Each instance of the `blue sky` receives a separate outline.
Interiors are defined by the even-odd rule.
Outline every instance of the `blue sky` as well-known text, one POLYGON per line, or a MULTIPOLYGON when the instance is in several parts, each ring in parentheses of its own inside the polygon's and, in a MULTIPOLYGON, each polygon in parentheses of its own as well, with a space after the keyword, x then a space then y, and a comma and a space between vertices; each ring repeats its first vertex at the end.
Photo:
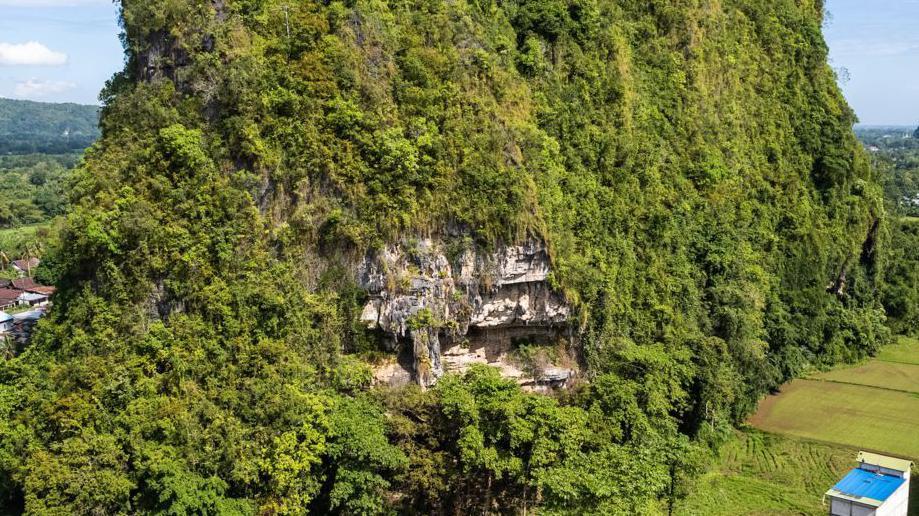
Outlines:
POLYGON ((118 37, 117 10, 111 0, 0 0, 0 97, 63 102, 98 103, 98 95, 106 80, 123 67, 123 51, 118 37))
POLYGON ((850 78, 842 86, 847 98, 863 124, 878 125, 882 124, 919 125, 919 0, 828 0, 827 7, 831 15, 825 26, 825 35, 830 46, 832 66, 847 68, 850 78))
MULTIPOLYGON (((99 91, 107 79, 123 65, 122 49, 118 40, 117 10, 110 0, 0 0, 0 96, 38 100, 96 103, 99 91)), ((841 86, 863 124, 919 125, 919 0, 827 0, 827 7, 831 14, 825 28, 833 67, 848 69, 849 80, 841 86)))

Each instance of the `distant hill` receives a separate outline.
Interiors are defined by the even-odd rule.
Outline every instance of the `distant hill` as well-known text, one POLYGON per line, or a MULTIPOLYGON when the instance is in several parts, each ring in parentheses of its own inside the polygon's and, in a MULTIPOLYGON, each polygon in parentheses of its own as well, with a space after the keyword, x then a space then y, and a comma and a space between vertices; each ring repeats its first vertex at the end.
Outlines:
POLYGON ((62 104, 46 103, 0 98, 0 154, 22 154, 39 153, 58 154, 79 151, 87 147, 101 135, 98 126, 99 107, 68 103, 62 104))

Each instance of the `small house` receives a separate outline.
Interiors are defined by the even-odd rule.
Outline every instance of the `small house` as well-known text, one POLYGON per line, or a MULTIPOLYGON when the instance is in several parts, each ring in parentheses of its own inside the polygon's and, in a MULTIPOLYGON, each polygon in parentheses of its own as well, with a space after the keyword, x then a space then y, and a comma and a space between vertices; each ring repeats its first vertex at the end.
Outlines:
POLYGON ((857 459, 859 465, 829 490, 825 495, 829 502, 830 516, 907 516, 909 492, 909 484, 912 462, 905 460, 867 452, 859 452, 857 459))
POLYGON ((56 288, 51 286, 42 286, 40 285, 35 287, 27 289, 27 291, 32 293, 43 294, 50 297, 52 295, 56 292, 56 288))
POLYGON ((0 288, 0 310, 4 310, 20 305, 20 296, 22 295, 22 291, 9 288, 0 288))
POLYGON ((33 278, 29 277, 24 277, 22 278, 18 278, 11 280, 11 288, 22 290, 28 290, 41 286, 35 282, 33 278))
POLYGON ((31 257, 31 258, 12 261, 11 265, 14 270, 22 276, 31 276, 32 272, 39 266, 40 262, 39 258, 31 257))
POLYGON ((48 304, 49 300, 49 296, 44 294, 29 292, 25 292, 20 295, 19 299, 21 304, 30 306, 34 307, 39 306, 44 306, 48 304))
POLYGON ((33 330, 35 325, 45 314, 42 308, 36 308, 34 310, 13 314, 14 322, 13 320, 11 333, 16 340, 21 345, 27 343, 33 330))
POLYGON ((18 313, 13 315, 14 322, 19 323, 33 324, 35 323, 44 316, 44 311, 41 309, 37 309, 35 310, 27 311, 18 313))
POLYGON ((0 311, 0 333, 4 333, 9 332, 13 328, 14 318, 6 312, 0 311))

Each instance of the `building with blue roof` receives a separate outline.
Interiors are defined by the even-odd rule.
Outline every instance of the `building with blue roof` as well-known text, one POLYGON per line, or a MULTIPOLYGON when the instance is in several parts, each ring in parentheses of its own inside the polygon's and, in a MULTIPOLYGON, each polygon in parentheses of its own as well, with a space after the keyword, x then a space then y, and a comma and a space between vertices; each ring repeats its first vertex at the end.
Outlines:
POLYGON ((852 470, 825 494, 830 503, 830 516, 907 516, 909 492, 909 481, 912 463, 906 460, 865 452, 860 452, 857 459, 860 465, 852 470))

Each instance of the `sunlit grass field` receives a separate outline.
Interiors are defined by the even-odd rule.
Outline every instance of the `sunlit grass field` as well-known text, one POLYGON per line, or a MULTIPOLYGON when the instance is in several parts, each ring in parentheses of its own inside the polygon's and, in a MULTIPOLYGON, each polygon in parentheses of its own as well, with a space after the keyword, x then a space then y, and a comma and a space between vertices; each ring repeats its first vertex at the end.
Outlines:
POLYGON ((919 365, 919 339, 900 336, 896 344, 884 347, 881 351, 877 358, 878 360, 908 364, 912 364, 919 365))
POLYGON ((827 511, 821 504, 822 494, 851 467, 854 459, 853 452, 847 448, 786 438, 752 430, 737 433, 736 438, 720 449, 718 465, 702 478, 695 492, 682 504, 678 513, 685 515, 824 515, 827 511))
POLYGON ((907 457, 919 457, 919 396, 913 393, 895 391, 865 386, 814 380, 796 380, 783 387, 779 395, 766 398, 750 422, 757 428, 770 432, 839 444, 907 457))
POLYGON ((914 393, 919 393, 919 365, 896 362, 890 362, 878 360, 874 360, 866 364, 853 368, 835 370, 813 376, 814 379, 849 384, 877 387, 914 393))

